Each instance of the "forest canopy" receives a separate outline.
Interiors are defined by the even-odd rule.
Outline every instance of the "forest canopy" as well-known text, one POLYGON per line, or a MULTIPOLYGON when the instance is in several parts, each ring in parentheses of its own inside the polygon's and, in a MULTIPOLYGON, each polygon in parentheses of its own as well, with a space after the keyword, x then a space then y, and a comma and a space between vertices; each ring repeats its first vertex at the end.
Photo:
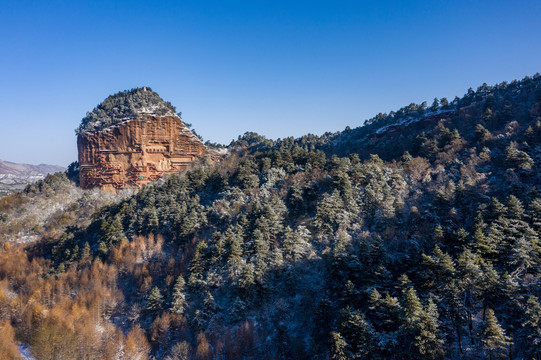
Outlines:
POLYGON ((15 340, 29 345, 35 358, 50 358, 55 351, 70 359, 116 359, 120 353, 139 359, 420 359, 541 358, 541 76, 490 86, 484 85, 451 102, 437 100, 430 106, 412 105, 360 127, 333 134, 271 140, 250 131, 229 145, 226 158, 216 164, 202 159, 194 168, 107 201, 96 191, 83 193, 62 174, 50 177, 0 202, 0 233, 11 236, 34 233, 40 240, 19 245, 5 240, 0 252, 0 327, 6 329, 0 343, 0 353, 12 354, 15 340), (45 203, 55 210, 45 219, 23 209, 45 203))
POLYGON ((176 108, 169 102, 164 101, 160 96, 149 87, 141 87, 129 90, 125 90, 109 96, 83 118, 80 125, 76 130, 76 134, 97 131, 119 123, 125 120, 135 118, 141 114, 151 114, 160 116, 167 115, 176 115, 176 108))

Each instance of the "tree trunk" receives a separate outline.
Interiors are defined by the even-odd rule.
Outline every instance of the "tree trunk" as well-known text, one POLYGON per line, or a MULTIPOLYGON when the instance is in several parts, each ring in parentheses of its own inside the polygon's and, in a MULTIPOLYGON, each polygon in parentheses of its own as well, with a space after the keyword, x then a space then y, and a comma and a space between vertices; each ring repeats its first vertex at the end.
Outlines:
POLYGON ((471 343, 471 345, 474 345, 473 328, 473 320, 471 308, 473 307, 472 302, 470 297, 471 295, 471 290, 465 292, 464 303, 465 308, 468 314, 468 326, 471 343))
POLYGON ((471 312, 468 311, 469 324, 468 325, 471 342, 472 345, 474 345, 473 328, 473 320, 471 312))
POLYGON ((460 331, 460 327, 458 323, 459 322, 455 323, 458 340, 459 350, 461 358, 463 358, 464 357, 462 345, 462 340, 460 331))

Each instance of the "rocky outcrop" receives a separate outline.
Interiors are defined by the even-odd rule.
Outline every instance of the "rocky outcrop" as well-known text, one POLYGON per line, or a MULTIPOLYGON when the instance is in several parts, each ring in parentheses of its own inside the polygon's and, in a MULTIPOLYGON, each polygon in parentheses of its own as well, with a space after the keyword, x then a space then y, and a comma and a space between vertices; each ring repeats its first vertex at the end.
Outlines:
POLYGON ((135 117, 96 131, 79 132, 77 141, 79 157, 80 175, 80 186, 84 189, 98 187, 107 190, 111 190, 142 186, 167 174, 177 172, 187 168, 199 157, 206 154, 207 150, 203 143, 187 128, 178 116, 169 114, 162 116, 151 114, 139 114, 135 117))

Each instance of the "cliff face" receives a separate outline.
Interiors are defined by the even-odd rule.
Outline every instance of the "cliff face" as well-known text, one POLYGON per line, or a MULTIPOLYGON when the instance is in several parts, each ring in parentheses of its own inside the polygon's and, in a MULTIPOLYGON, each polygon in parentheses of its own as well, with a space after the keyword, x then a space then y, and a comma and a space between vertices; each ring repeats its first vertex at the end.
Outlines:
POLYGON ((158 116, 154 115, 140 115, 135 119, 131 119, 95 132, 89 132, 79 133, 77 141, 79 157, 80 173, 80 186, 84 189, 98 187, 107 190, 111 190, 132 187, 138 187, 155 180, 167 174, 180 171, 190 166, 193 161, 206 153, 206 147, 196 136, 192 134, 177 115, 158 116))

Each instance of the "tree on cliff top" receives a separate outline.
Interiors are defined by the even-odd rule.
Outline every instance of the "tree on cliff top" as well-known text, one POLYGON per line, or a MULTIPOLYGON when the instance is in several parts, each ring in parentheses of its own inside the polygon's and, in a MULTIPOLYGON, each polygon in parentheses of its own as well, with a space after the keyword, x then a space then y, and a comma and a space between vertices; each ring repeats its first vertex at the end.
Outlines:
POLYGON ((149 87, 142 87, 121 91, 108 97, 84 117, 80 125, 76 130, 77 134, 88 132, 97 131, 116 124, 124 120, 136 118, 139 114, 148 113, 159 116, 176 114, 176 108, 169 102, 164 101, 160 96, 149 87))

